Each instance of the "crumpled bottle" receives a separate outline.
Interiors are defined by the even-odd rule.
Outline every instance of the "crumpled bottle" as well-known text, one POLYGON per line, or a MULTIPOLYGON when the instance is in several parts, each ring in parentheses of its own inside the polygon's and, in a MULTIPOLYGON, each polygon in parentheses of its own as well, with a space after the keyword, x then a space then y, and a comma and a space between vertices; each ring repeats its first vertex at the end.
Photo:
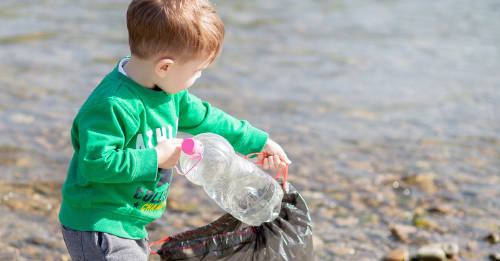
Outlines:
POLYGON ((251 162, 237 155, 229 142, 219 135, 212 133, 203 133, 183 141, 181 157, 179 162, 180 168, 176 167, 179 174, 185 175, 188 180, 195 184, 202 186, 207 194, 223 209, 242 222, 253 226, 257 226, 263 223, 272 221, 279 215, 283 193, 281 186, 273 178, 251 162))

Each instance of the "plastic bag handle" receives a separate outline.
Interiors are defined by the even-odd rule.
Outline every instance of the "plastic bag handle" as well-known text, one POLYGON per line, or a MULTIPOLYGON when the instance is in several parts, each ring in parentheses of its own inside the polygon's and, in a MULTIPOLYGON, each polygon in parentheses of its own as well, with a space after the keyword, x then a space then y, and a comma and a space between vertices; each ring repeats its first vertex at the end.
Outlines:
MULTIPOLYGON (((288 165, 289 164, 285 163, 285 166, 280 169, 274 177, 275 181, 279 176, 283 175, 283 190, 286 191, 286 187, 288 171, 288 165)), ((253 156, 260 156, 267 157, 271 156, 270 154, 262 152, 257 152, 259 153, 252 153, 245 156, 244 158, 247 159, 253 156)), ((264 163, 264 159, 262 159, 262 160, 255 163, 255 165, 260 165, 264 163)))
POLYGON ((154 255, 158 253, 158 251, 153 251, 151 248, 151 247, 160 243, 166 242, 170 240, 171 238, 172 237, 167 237, 162 239, 161 239, 150 244, 149 246, 149 250, 151 255, 154 255))

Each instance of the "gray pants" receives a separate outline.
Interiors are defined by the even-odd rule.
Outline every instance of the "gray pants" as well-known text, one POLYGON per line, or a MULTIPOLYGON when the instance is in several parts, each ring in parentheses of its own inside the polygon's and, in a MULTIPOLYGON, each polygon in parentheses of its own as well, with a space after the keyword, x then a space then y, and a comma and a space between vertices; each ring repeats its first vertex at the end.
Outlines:
POLYGON ((147 239, 138 239, 138 240, 122 238, 108 233, 93 231, 79 231, 63 226, 62 227, 62 234, 69 253, 73 261, 93 261, 108 260, 112 261, 117 260, 147 261, 149 257, 149 248, 147 239))

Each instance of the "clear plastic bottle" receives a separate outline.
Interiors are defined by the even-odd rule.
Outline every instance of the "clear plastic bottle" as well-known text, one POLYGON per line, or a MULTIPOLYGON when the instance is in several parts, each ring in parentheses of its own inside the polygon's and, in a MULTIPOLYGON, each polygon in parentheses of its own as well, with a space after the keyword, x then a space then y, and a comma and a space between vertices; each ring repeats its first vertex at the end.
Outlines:
POLYGON ((237 155, 229 142, 219 135, 211 133, 204 133, 195 136, 191 139, 186 139, 183 143, 181 157, 179 162, 182 174, 185 173, 186 178, 195 184, 202 186, 206 192, 219 206, 239 220, 249 225, 256 226, 273 220, 279 215, 283 193, 281 186, 269 175, 249 161, 237 155))

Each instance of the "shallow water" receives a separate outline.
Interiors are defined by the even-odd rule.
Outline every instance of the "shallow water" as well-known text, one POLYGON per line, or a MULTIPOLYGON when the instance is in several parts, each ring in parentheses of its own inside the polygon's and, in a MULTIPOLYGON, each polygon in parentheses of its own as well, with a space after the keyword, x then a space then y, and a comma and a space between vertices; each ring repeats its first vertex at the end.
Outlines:
MULTIPOLYGON (((321 260, 376 260, 392 247, 403 244, 390 237, 389 227, 395 223, 411 224, 416 208, 439 204, 450 205, 456 212, 452 215, 429 215, 443 230, 420 228, 430 242, 457 242, 462 249, 472 242, 476 247, 461 256, 463 260, 481 260, 496 248, 480 240, 484 234, 500 230, 500 2, 493 0, 447 0, 437 1, 385 0, 301 1, 293 0, 217 1, 216 7, 226 26, 226 39, 222 54, 193 88, 192 92, 233 114, 269 132, 287 151, 293 162, 289 180, 299 187, 309 202, 315 230, 317 258, 321 260)), ((62 182, 72 153, 69 138, 71 121, 88 94, 121 57, 128 54, 125 20, 126 1, 70 1, 66 0, 24 1, 3 0, 0 4, 0 150, 1 182, 8 184, 17 183, 62 182)), ((152 236, 153 240, 198 225, 194 220, 204 211, 176 207, 175 202, 185 200, 176 189, 201 196, 197 188, 178 178, 170 196, 172 212, 156 223, 152 236)), ((64 249, 53 232, 57 230, 54 215, 41 212, 26 216, 22 208, 1 208, 3 224, 35 232, 23 223, 53 224, 43 235, 58 243, 58 254, 64 255, 64 249)), ((197 222, 207 222, 219 214, 211 205, 197 222)), ((6 242, 12 249, 30 242, 19 235, 6 242)), ((8 186, 0 194, 5 204, 16 190, 8 186)), ((50 256, 54 252, 38 250, 33 250, 32 256, 50 256)), ((19 259, 31 257, 25 253, 16 255, 19 259)), ((418 243, 409 243, 410 250, 416 248, 418 243)), ((198 206, 200 202, 194 201, 187 206, 198 206)), ((2 229, 3 236, 13 231, 2 229)))

